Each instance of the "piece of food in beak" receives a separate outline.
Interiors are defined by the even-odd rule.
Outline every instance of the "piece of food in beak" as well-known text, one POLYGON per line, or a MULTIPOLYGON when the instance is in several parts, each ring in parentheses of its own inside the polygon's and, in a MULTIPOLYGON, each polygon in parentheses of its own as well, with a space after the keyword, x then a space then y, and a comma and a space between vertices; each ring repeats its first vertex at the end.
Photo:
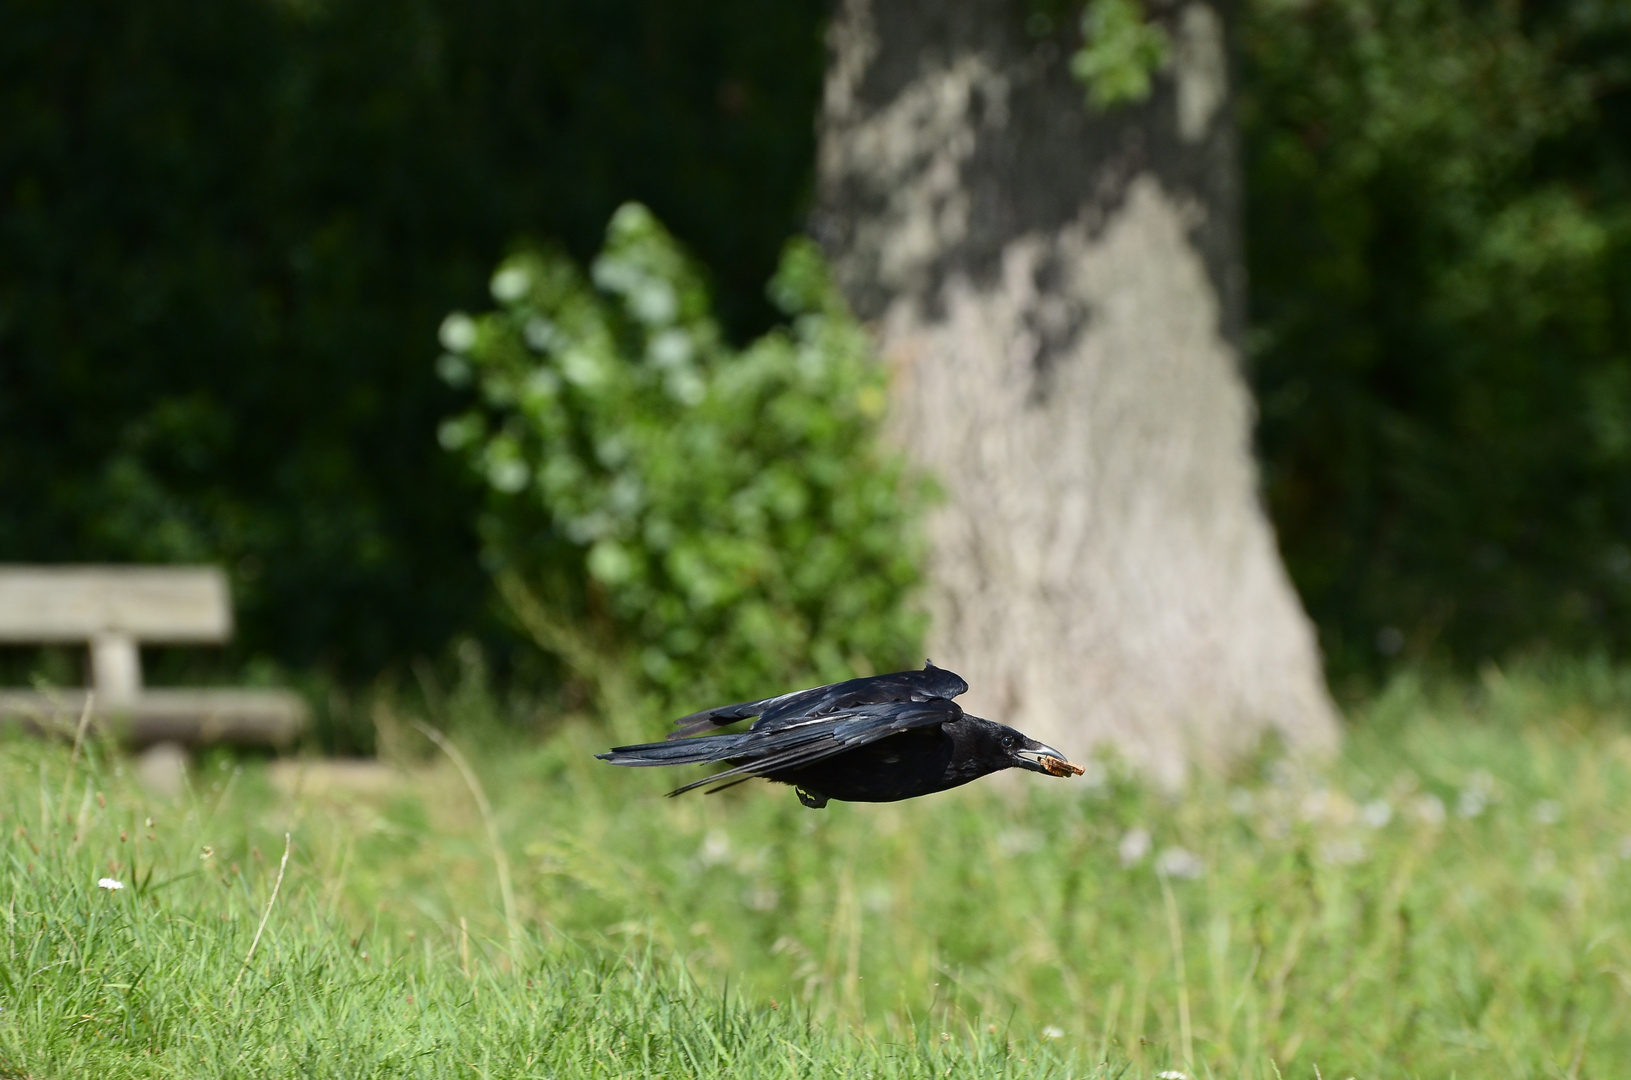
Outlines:
POLYGON ((1033 740, 1028 740, 1031 745, 1014 753, 1019 765, 1024 768, 1056 777, 1067 777, 1084 774, 1086 769, 1071 762, 1058 750, 1045 744, 1038 743, 1033 740))

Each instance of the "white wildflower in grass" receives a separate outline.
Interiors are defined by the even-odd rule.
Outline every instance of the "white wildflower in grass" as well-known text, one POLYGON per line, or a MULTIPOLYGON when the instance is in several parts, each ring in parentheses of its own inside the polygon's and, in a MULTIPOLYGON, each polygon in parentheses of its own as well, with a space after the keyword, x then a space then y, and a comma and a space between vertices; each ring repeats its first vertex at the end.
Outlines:
POLYGON ((1041 850, 1043 846, 1043 836, 1034 830, 1018 829, 1008 829, 998 834, 995 841, 1003 854, 1020 855, 1041 850))
POLYGON ((1362 823, 1371 829, 1379 829, 1385 826, 1391 821, 1393 814, 1393 808, 1387 800, 1378 798, 1366 802, 1361 809, 1359 816, 1362 823))
POLYGON ((1563 809, 1559 801, 1547 799, 1537 803, 1532 811, 1534 820, 1540 824, 1555 825, 1561 821, 1563 814, 1563 809))
POLYGON ((1458 796, 1456 811, 1459 817, 1470 819, 1478 817, 1484 812, 1488 803, 1488 797, 1486 793, 1476 788, 1468 788, 1461 791, 1458 796))
POLYGON ((1158 872, 1172 878, 1185 879, 1193 879, 1198 877, 1204 872, 1204 864, 1198 856, 1181 847, 1171 847, 1162 851, 1156 861, 1156 868, 1158 872))
POLYGON ((1152 838, 1148 830, 1142 827, 1136 827, 1127 831, 1119 843, 1118 852, 1122 865, 1129 868, 1140 863, 1149 852, 1152 845, 1152 838))
POLYGON ((1335 866, 1352 865, 1364 861, 1368 853, 1364 845, 1357 840, 1345 839, 1324 841, 1319 848, 1319 858, 1322 863, 1335 866))
POLYGON ((1494 790, 1494 778, 1487 770, 1477 769, 1469 776, 1466 786, 1459 794, 1457 802, 1457 814, 1464 818, 1475 818, 1481 815, 1491 802, 1494 790))
POLYGON ((98 880, 98 887, 105 890, 114 891, 123 890, 124 884, 120 881, 110 877, 104 877, 98 880))
POLYGON ((875 913, 885 912, 891 909, 894 903, 894 892, 887 884, 880 883, 870 886, 862 892, 860 899, 863 909, 875 913))
POLYGON ((728 861, 731 853, 731 846, 728 834, 721 829, 714 829, 709 831, 704 840, 700 854, 700 861, 707 866, 719 865, 728 861))
POLYGON ((1049 1025, 1042 1028, 1041 1033, 1042 1037, 1048 1039, 1058 1039, 1063 1037, 1064 1032, 1060 1027, 1049 1025))
POLYGON ((775 910, 779 904, 779 892, 774 888, 768 886, 760 885, 748 890, 743 896, 743 904, 751 910, 759 912, 767 912, 775 910))
POLYGON ((1437 795, 1429 793, 1418 796, 1413 802, 1412 808, 1417 818, 1422 822, 1430 826, 1438 826, 1444 822, 1446 815, 1446 809, 1442 800, 1437 795))
POLYGON ((1178 1070, 1164 1070, 1156 1074, 1158 1080, 1189 1080, 1188 1076, 1185 1072, 1178 1070))

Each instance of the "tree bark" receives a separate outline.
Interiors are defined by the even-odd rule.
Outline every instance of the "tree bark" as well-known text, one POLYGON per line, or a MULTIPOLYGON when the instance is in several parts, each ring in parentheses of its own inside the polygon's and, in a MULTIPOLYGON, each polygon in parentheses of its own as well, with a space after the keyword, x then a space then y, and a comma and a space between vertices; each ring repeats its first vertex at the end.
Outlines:
POLYGON ((1259 494, 1250 440, 1255 410, 1239 366, 1244 303, 1236 139, 1229 107, 1225 12, 1201 0, 1153 12, 1172 35, 1172 58, 1147 102, 1100 113, 1088 107, 1057 34, 1031 35, 1021 0, 843 0, 830 29, 815 226, 855 311, 873 326, 894 373, 893 428, 914 459, 938 479, 948 498, 931 519, 931 657, 969 678, 968 708, 1077 754, 1105 741, 1170 784, 1193 764, 1226 760, 1276 731, 1292 748, 1329 748, 1339 735, 1311 626, 1285 573, 1259 494))

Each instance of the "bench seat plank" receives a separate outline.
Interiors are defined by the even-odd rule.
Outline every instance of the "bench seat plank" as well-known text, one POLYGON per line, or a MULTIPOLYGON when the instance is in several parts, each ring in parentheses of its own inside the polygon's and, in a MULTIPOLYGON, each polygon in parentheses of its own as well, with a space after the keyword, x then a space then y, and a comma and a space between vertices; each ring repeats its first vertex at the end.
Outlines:
MULTIPOLYGON (((277 747, 288 746, 304 728, 307 707, 297 694, 282 690, 212 689, 148 689, 132 700, 93 706, 92 725, 139 749, 165 741, 191 746, 226 744, 277 747)), ((72 736, 85 706, 86 691, 80 688, 48 692, 0 690, 0 729, 13 722, 35 731, 72 736)))
POLYGON ((30 644, 39 643, 85 642, 101 634, 116 633, 142 642, 221 643, 233 634, 229 587, 224 573, 216 567, 70 565, 52 566, 0 564, 0 641, 30 644))

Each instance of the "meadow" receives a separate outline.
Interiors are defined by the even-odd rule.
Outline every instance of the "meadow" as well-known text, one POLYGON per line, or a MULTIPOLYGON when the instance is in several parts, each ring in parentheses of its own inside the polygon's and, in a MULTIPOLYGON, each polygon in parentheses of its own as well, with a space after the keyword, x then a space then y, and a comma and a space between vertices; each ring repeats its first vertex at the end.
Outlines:
POLYGON ((580 719, 523 742, 476 715, 498 707, 474 689, 421 716, 383 698, 375 706, 393 766, 359 773, 214 755, 198 762, 179 795, 153 794, 112 748, 0 736, 0 1077, 144 1076, 931 1077, 1580 1077, 1617 1075, 1631 1050, 1631 676, 1603 664, 1487 671, 1471 684, 1400 678, 1351 714, 1347 746, 1335 761, 1297 764, 1270 754, 1176 793, 1154 790, 1105 760, 1071 783, 1027 775, 898 805, 801 808, 789 789, 761 784, 667 801, 668 776, 595 762, 605 732, 580 719), (446 729, 470 774, 413 729, 416 718, 446 729))

